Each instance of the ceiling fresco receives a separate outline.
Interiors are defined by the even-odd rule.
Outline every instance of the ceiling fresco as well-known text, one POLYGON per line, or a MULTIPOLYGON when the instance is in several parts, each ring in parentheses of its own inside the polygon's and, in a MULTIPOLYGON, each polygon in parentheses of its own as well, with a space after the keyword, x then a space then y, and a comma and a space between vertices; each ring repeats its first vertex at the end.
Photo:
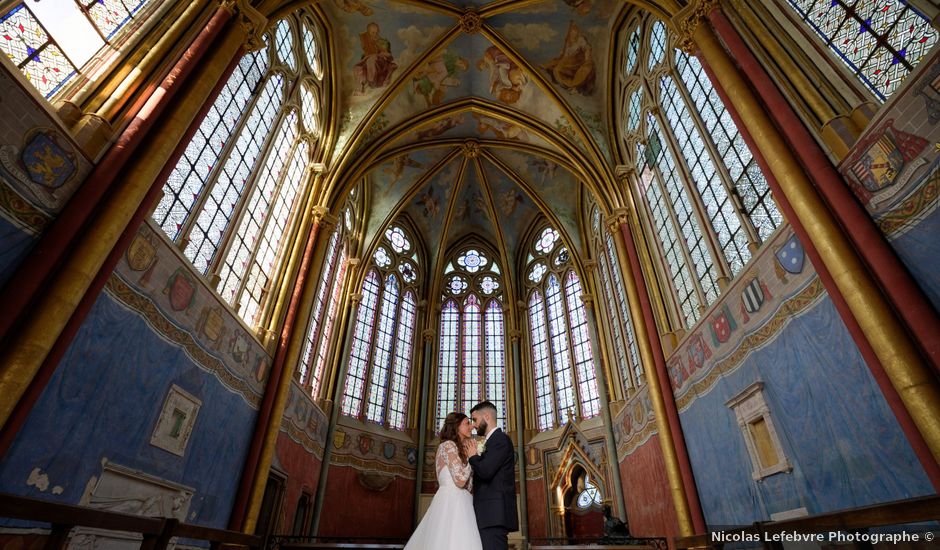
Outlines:
POLYGON ((369 202, 364 248, 367 253, 386 225, 401 215, 407 215, 428 250, 429 271, 443 267, 441 254, 469 235, 475 235, 506 255, 509 269, 516 269, 524 235, 541 216, 562 231, 575 251, 584 251, 578 215, 583 182, 612 176, 608 122, 612 27, 625 4, 609 0, 499 0, 490 3, 467 1, 457 5, 440 0, 330 0, 322 4, 332 24, 340 109, 337 145, 331 164, 332 187, 339 192, 364 178, 369 202))

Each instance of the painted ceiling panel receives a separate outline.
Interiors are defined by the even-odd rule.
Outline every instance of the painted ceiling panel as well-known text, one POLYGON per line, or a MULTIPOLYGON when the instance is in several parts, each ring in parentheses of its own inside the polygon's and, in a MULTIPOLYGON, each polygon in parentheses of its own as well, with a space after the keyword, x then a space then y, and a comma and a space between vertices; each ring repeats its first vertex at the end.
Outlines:
POLYGON ((485 2, 474 0, 453 5, 440 0, 327 0, 326 8, 333 20, 334 49, 339 52, 338 71, 341 117, 337 155, 333 160, 337 182, 358 173, 355 166, 393 149, 408 147, 412 152, 386 161, 366 175, 370 202, 365 244, 368 248, 386 222, 406 213, 428 245, 432 258, 470 232, 508 253, 510 270, 517 264, 521 236, 542 210, 568 237, 575 251, 584 250, 578 221, 580 180, 553 159, 566 158, 582 174, 611 172, 606 113, 611 110, 607 97, 611 26, 623 4, 610 0, 546 0, 537 3, 485 2), (479 8, 481 26, 473 28, 472 17, 460 15, 467 8, 479 8), (428 174, 446 154, 460 152, 435 174, 428 174), (457 182, 462 163, 468 164, 457 182), (479 164, 486 181, 477 176, 479 164))
POLYGON ((463 155, 458 155, 444 168, 430 179, 426 185, 407 203, 405 210, 428 246, 430 267, 434 265, 440 252, 441 246, 442 231, 446 224, 445 219, 457 185, 457 180, 463 160, 463 155))
MULTIPOLYGON (((341 73, 338 77, 342 97, 339 149, 346 148, 371 108, 382 102, 387 94, 394 92, 394 84, 420 57, 425 51, 454 26, 455 19, 415 5, 386 1, 334 0, 326 4, 334 22, 339 66, 341 73)), ((366 126, 372 126, 373 121, 367 121, 366 126)))
POLYGON ((553 89, 580 119, 607 159, 610 160, 609 148, 604 116, 608 109, 607 79, 608 53, 610 49, 611 26, 618 4, 612 0, 547 0, 531 7, 495 16, 487 20, 487 24, 524 57, 531 66, 553 89))
POLYGON ((469 233, 474 233, 486 242, 497 243, 497 234, 487 202, 485 191, 481 186, 481 181, 477 174, 477 169, 471 161, 465 171, 449 227, 445 248, 469 233))
POLYGON ((472 53, 478 49, 473 43, 483 39, 477 35, 457 34, 453 40, 429 56, 427 60, 419 65, 416 70, 406 77, 396 96, 383 111, 390 130, 423 111, 434 108, 451 101, 473 95, 472 84, 474 77, 470 68, 472 53))
POLYGON ((550 160, 513 151, 499 150, 493 152, 516 176, 521 178, 526 186, 535 194, 538 201, 551 212, 561 225, 560 229, 567 234, 576 250, 580 253, 584 251, 578 216, 579 210, 580 182, 571 172, 550 160))
POLYGON ((515 271, 517 253, 521 245, 522 236, 538 215, 538 208, 532 200, 516 182, 511 180, 501 171, 489 162, 483 160, 484 172, 487 183, 491 191, 496 211, 497 221, 501 230, 513 271, 515 271))
MULTIPOLYGON (((406 154, 400 155, 376 167, 367 177, 367 182, 371 206, 368 210, 369 216, 366 227, 366 243, 371 241, 400 202, 409 194, 413 197, 423 192, 414 188, 423 177, 437 165, 453 148, 438 147, 424 149, 406 154)), ((403 204, 407 205, 415 199, 411 199, 403 204)), ((457 157, 457 165, 462 157, 457 157)))

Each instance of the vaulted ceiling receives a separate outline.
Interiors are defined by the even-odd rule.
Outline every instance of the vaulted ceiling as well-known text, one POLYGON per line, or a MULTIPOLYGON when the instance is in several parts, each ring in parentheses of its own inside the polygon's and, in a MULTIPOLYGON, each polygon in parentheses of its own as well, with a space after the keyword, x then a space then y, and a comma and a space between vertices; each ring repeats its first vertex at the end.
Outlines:
POLYGON ((609 114, 613 111, 610 75, 616 75, 611 37, 624 3, 611 0, 494 1, 490 3, 458 5, 439 0, 330 0, 323 5, 331 25, 334 77, 338 82, 339 122, 332 188, 338 195, 356 182, 365 181, 368 203, 364 254, 368 254, 387 225, 404 213, 411 220, 428 248, 429 272, 442 267, 442 255, 470 233, 493 245, 512 270, 516 264, 523 234, 540 215, 559 229, 577 258, 583 255, 585 242, 579 213, 585 184, 608 207, 613 163, 609 114))

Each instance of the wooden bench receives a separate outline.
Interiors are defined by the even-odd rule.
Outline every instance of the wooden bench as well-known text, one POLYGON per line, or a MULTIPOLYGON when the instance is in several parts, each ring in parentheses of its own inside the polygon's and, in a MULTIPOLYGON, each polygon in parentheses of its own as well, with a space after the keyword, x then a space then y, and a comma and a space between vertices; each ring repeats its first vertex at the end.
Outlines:
POLYGON ((0 493, 0 517, 51 524, 51 531, 43 550, 65 550, 71 528, 80 527, 137 533, 142 536, 141 550, 166 550, 172 538, 178 537, 208 541, 215 550, 224 547, 239 547, 260 550, 262 543, 261 537, 231 531, 181 523, 177 518, 159 518, 97 510, 90 508, 56 503, 8 494, 0 493))

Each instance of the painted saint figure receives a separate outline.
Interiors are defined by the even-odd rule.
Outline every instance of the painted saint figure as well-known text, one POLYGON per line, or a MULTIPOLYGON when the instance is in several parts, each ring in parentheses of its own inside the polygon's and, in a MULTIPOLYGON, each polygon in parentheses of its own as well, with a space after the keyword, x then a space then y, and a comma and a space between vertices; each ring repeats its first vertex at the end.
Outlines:
POLYGON ((593 58, 592 49, 586 38, 582 35, 577 25, 572 21, 569 25, 563 48, 559 56, 544 64, 543 68, 547 70, 553 81, 571 91, 575 91, 584 95, 591 95, 594 91, 596 74, 593 58))
POLYGON ((502 103, 515 104, 519 99, 525 86, 528 82, 528 77, 523 69, 516 64, 513 60, 496 46, 491 46, 484 52, 484 56, 475 64, 478 70, 488 69, 490 76, 490 93, 496 96, 502 103))
POLYGON ((379 88, 389 85, 392 73, 398 68, 391 53, 390 42, 380 34, 379 26, 374 22, 370 22, 367 26, 366 31, 359 35, 361 47, 363 52, 360 60, 354 67, 354 75, 359 86, 359 93, 365 93, 366 87, 373 88, 379 88))
POLYGON ((413 90, 424 98, 428 107, 440 104, 443 100, 446 88, 460 86, 459 71, 466 71, 469 67, 468 60, 450 51, 446 51, 429 60, 425 65, 417 70, 412 79, 413 90))

